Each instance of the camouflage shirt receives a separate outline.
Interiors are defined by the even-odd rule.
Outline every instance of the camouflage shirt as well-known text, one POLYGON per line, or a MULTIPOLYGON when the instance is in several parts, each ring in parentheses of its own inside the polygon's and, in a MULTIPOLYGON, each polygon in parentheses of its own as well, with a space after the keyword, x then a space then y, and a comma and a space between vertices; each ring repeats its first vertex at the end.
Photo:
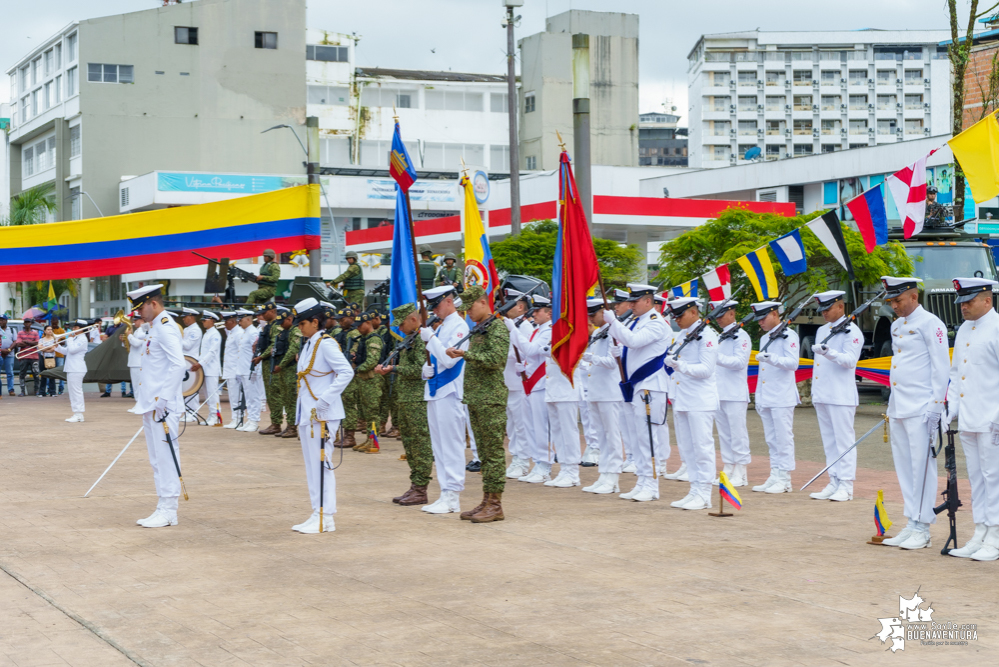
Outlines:
POLYGON ((280 278, 281 274, 280 265, 274 262, 267 262, 261 268, 257 284, 263 287, 275 287, 280 278))
POLYGON ((508 392, 503 375, 509 349, 509 333, 502 321, 497 318, 488 327, 484 333, 472 333, 464 358, 466 362, 464 385, 464 403, 472 405, 506 405, 508 392))
POLYGON ((426 361, 426 346, 422 339, 417 335, 410 349, 401 351, 395 369, 397 379, 394 388, 397 402, 424 402, 425 392, 425 382, 422 378, 422 368, 426 361))
POLYGON ((379 364, 383 345, 382 338, 375 333, 371 333, 366 336, 362 336, 356 345, 364 345, 367 353, 365 359, 356 368, 357 373, 367 373, 371 371, 379 364))
POLYGON ((279 321, 275 319, 267 330, 268 334, 267 346, 263 352, 258 353, 262 359, 269 359, 271 356, 275 342, 278 336, 283 330, 279 321))

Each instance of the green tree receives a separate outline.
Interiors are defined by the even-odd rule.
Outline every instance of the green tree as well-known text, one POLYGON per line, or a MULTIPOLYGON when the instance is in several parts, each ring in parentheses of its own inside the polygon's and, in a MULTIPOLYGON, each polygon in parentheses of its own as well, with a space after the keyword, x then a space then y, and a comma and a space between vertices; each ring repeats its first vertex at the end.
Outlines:
MULTIPOLYGON (((558 224, 552 220, 531 222, 523 228, 522 233, 491 244, 491 252, 498 269, 513 274, 526 275, 550 282, 552 273, 558 230, 558 224)), ((593 242, 605 288, 622 287, 628 282, 635 279, 642 257, 641 250, 634 244, 623 245, 613 241, 594 237, 593 242)))
MULTIPOLYGON (((801 235, 807 257, 808 269, 805 273, 789 277, 784 275, 778 262, 772 258, 780 293, 790 308, 811 294, 848 282, 848 275, 820 241, 804 224, 821 215, 824 211, 803 216, 787 217, 769 213, 759 214, 740 208, 729 208, 718 217, 660 246, 660 275, 664 288, 681 284, 701 275, 721 264, 728 263, 732 276, 733 290, 744 284, 739 311, 748 312, 748 303, 756 300, 755 292, 736 262, 738 258, 797 228, 801 228, 801 235)), ((900 242, 890 241, 867 255, 860 233, 840 223, 857 281, 864 285, 876 285, 882 275, 908 276, 912 274, 913 264, 900 242)))
MULTIPOLYGON (((11 198, 9 216, 5 219, 0 219, 0 226, 16 226, 37 224, 45 221, 46 214, 57 210, 57 205, 53 197, 54 187, 50 185, 36 187, 23 191, 11 198)), ((30 298, 30 286, 29 282, 22 282, 21 287, 21 311, 32 305, 30 298)))

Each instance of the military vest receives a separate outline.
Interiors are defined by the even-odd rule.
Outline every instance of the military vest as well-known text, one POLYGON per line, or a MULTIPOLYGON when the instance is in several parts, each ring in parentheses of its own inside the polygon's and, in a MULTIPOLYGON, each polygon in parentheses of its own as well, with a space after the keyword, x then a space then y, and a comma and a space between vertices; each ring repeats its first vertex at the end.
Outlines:
POLYGON ((275 364, 280 364, 289 347, 290 336, 292 329, 288 328, 279 333, 275 342, 272 354, 275 364))
POLYGON ((433 262, 423 261, 419 261, 419 277, 422 290, 428 290, 433 288, 437 271, 437 267, 433 262))
POLYGON ((363 290, 364 286, 363 269, 357 264, 354 265, 359 267, 357 274, 346 278, 343 282, 344 289, 349 290, 363 290))

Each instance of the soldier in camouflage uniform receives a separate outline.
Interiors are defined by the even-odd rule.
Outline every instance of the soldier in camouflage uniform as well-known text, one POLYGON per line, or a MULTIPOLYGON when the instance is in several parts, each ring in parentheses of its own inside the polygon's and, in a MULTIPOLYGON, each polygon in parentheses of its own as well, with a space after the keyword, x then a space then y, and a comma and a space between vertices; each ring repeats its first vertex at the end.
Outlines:
MULTIPOLYGON (((382 394, 379 409, 379 434, 392 438, 399 438, 400 434, 395 419, 395 406, 396 398, 394 390, 395 375, 382 375, 382 394), (391 416, 392 422, 391 431, 386 427, 391 416)), ((372 310, 376 310, 378 317, 376 321, 376 333, 382 338, 383 344, 382 361, 386 358, 395 347, 395 340, 390 329, 386 324, 381 311, 373 307, 372 310)))
POLYGON ((270 376, 274 387, 271 414, 272 423, 276 422, 280 428, 282 409, 288 425, 283 432, 273 435, 284 438, 297 438, 296 414, 297 402, 297 356, 301 348, 301 330, 293 325, 294 318, 289 310, 285 309, 280 325, 273 328, 279 332, 269 352, 273 359, 274 369, 270 376))
POLYGON ((426 244, 421 244, 418 249, 421 257, 418 265, 419 273, 418 277, 420 281, 421 290, 426 291, 431 289, 435 286, 435 282, 438 266, 433 262, 432 255, 432 250, 430 246, 426 244))
POLYGON ((484 496, 482 503, 472 510, 461 513, 461 518, 477 523, 504 520, 501 498, 505 485, 505 456, 503 440, 506 426, 506 406, 508 393, 503 374, 509 350, 509 333, 500 318, 494 319, 482 332, 479 325, 491 316, 488 297, 481 286, 475 285, 466 289, 462 297, 462 309, 477 324, 470 333, 467 348, 446 350, 450 357, 463 357, 466 362, 463 402, 469 407, 472 429, 477 445, 481 466, 484 496))
MULTIPOLYGON (((354 366, 357 383, 357 399, 359 415, 367 430, 371 429, 373 422, 377 423, 382 386, 382 376, 374 372, 374 368, 380 363, 383 344, 381 337, 374 332, 374 322, 377 318, 371 311, 360 314, 357 343, 353 347, 351 361, 354 366)), ((353 449, 360 452, 375 453, 379 451, 369 433, 368 439, 355 445, 353 449)))
MULTIPOLYGON (((260 319, 258 340, 252 362, 261 370, 265 396, 271 417, 271 425, 257 432, 262 435, 273 435, 281 433, 281 420, 275 424, 275 419, 280 420, 280 404, 277 410, 274 409, 274 392, 269 351, 273 345, 280 330, 280 324, 278 319, 278 307, 273 301, 263 305, 259 311, 260 319)), ((283 310, 287 310, 284 306, 280 306, 283 310)))
POLYGON ((265 262, 261 268, 260 273, 256 280, 259 287, 251 292, 247 297, 246 304, 250 304, 263 303, 274 297, 277 284, 281 276, 280 265, 276 263, 276 256, 273 250, 267 248, 263 254, 265 262))
POLYGON ((394 498, 392 502, 406 506, 427 504, 427 487, 431 479, 433 459, 425 397, 425 383, 422 377, 422 369, 426 356, 426 345, 416 333, 420 327, 420 315, 415 304, 409 303, 398 307, 392 311, 394 326, 399 327, 403 334, 412 338, 410 347, 401 351, 394 365, 376 367, 376 371, 386 377, 394 371, 396 378, 393 389, 396 396, 396 404, 392 416, 394 426, 397 420, 407 462, 410 468, 411 488, 401 496, 394 498))
POLYGON ((358 262, 358 257, 357 253, 353 251, 349 251, 345 255, 348 266, 344 272, 327 283, 328 285, 335 286, 342 283, 342 292, 345 298, 349 302, 355 302, 362 308, 365 299, 363 270, 358 262))
MULTIPOLYGON (((358 413, 357 394, 358 380, 356 373, 341 396, 345 416, 341 424, 342 438, 333 443, 335 447, 353 447, 357 444, 355 440, 354 433, 358 425, 358 413)), ((350 361, 360 333, 354 325, 356 314, 350 307, 341 309, 337 313, 338 321, 337 332, 334 337, 345 357, 350 361)))
POLYGON ((927 196, 926 200, 924 221, 926 227, 930 228, 935 227, 947 227, 946 218, 951 214, 947 207, 937 202, 938 189, 933 186, 929 186, 926 192, 927 196))
POLYGON ((444 255, 444 264, 438 273, 435 282, 435 286, 453 286, 460 295, 463 291, 463 274, 462 270, 456 267, 456 257, 453 253, 449 252, 444 255))

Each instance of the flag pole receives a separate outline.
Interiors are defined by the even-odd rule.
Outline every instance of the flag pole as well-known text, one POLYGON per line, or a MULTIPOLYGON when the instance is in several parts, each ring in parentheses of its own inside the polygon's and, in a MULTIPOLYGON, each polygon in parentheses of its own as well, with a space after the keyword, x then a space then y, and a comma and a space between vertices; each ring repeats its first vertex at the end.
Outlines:
POLYGON ((709 516, 720 517, 724 517, 733 516, 733 514, 724 512, 724 499, 722 493, 722 487, 719 482, 719 510, 717 513, 713 512, 709 512, 709 516))
MULTIPOLYGON (((422 325, 426 327, 427 314, 426 307, 422 291, 419 272, 419 260, 416 252, 415 235, 415 230, 413 221, 409 188, 404 191, 406 203, 407 220, 409 225, 411 246, 413 258, 416 283, 417 299, 419 305, 422 325)), ((399 117, 393 104, 393 117, 395 122, 398 123, 399 117)))

